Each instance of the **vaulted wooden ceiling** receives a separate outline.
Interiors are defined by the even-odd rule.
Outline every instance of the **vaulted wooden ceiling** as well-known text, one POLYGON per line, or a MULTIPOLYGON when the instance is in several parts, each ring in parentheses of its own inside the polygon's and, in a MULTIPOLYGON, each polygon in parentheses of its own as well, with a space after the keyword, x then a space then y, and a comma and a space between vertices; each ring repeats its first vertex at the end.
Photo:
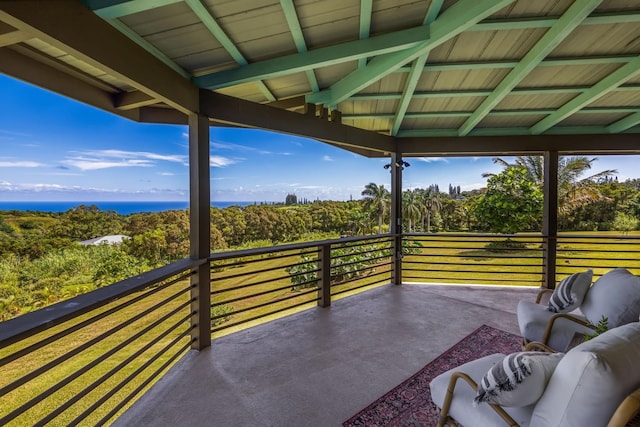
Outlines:
POLYGON ((313 137, 372 157, 399 150, 407 155, 488 152, 515 153, 543 149, 640 152, 640 2, 634 0, 115 0, 0 0, 0 71, 133 120, 184 124, 188 113, 206 114, 217 124, 256 127, 313 137))

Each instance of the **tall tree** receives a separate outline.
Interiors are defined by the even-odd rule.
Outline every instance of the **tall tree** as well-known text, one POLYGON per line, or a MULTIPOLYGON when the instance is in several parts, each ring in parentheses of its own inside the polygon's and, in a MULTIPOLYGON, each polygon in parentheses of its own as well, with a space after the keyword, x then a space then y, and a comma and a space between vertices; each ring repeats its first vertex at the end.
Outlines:
POLYGON ((403 216, 408 222, 408 232, 413 232, 413 227, 416 223, 421 217, 421 201, 420 194, 416 191, 407 190, 403 193, 403 197, 402 208, 403 216))
POLYGON ((382 185, 379 186, 375 183, 372 182, 367 184, 361 194, 364 198, 364 204, 366 209, 371 210, 375 216, 377 214, 378 222, 378 233, 381 234, 384 217, 387 213, 389 208, 391 195, 389 191, 382 185))
MULTIPOLYGON (((563 216, 580 207, 590 203, 604 198, 595 184, 602 179, 618 173, 615 169, 606 170, 584 177, 583 176, 591 167, 598 157, 590 158, 583 156, 560 157, 558 167, 558 206, 559 214, 563 216)), ((542 188, 544 173, 543 160, 542 156, 518 156, 514 163, 510 163, 501 158, 493 158, 494 163, 502 165, 505 169, 514 168, 523 168, 529 180, 542 188)), ((483 173, 482 177, 490 177, 495 174, 483 173)))
POLYGON ((424 217, 426 220, 426 230, 429 234, 431 226, 431 218, 433 213, 439 212, 442 208, 442 204, 440 198, 440 194, 437 186, 432 185, 424 191, 423 196, 423 205, 425 214, 424 217))

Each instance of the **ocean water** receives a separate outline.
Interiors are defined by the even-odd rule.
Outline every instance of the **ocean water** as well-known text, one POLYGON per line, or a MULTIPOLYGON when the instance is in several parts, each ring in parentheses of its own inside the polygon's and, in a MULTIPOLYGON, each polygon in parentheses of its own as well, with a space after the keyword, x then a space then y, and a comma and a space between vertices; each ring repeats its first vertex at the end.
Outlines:
MULTIPOLYGON (((184 210, 188 208, 189 202, 163 201, 156 202, 150 201, 139 202, 133 201, 97 201, 77 202, 55 201, 0 201, 0 211, 8 211, 12 210, 23 211, 62 212, 72 209, 80 205, 90 206, 95 204, 102 211, 112 210, 121 215, 144 212, 160 212, 170 210, 184 210)), ((217 201, 211 203, 211 207, 216 207, 220 209, 231 206, 247 206, 255 202, 243 202, 217 201)))

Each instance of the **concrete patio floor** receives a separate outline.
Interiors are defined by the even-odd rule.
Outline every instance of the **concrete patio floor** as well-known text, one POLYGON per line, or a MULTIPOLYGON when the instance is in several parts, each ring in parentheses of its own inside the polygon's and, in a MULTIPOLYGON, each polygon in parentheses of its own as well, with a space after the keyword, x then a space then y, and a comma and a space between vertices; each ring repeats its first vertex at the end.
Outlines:
POLYGON ((405 284, 401 286, 388 285, 334 302, 330 308, 315 308, 214 340, 212 347, 201 352, 191 351, 135 404, 116 421, 116 426, 320 426, 337 426, 414 373, 481 325, 485 324, 519 334, 515 312, 518 299, 535 299, 536 289, 405 284))

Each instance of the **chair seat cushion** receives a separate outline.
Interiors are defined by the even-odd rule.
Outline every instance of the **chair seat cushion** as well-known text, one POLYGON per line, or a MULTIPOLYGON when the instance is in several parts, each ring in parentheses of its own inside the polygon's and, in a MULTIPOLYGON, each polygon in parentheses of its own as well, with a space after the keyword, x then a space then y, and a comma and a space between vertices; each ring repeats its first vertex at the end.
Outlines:
POLYGON ((606 426, 618 406, 628 394, 640 386, 640 323, 635 322, 608 331, 574 348, 565 355, 556 368, 544 393, 536 405, 532 415, 530 427, 565 427, 606 426))
POLYGON ((603 316, 607 318, 609 329, 632 322, 637 322, 640 315, 640 277, 634 275, 624 268, 616 268, 608 272, 596 280, 584 299, 581 310, 591 323, 597 324, 603 316))
MULTIPOLYGON (((505 425, 502 419, 489 405, 483 404, 476 407, 472 406, 477 391, 471 388, 465 381, 459 380, 456 386, 449 413, 450 416, 463 426, 490 427, 505 425)), ((504 354, 497 353, 473 361, 452 369, 438 376, 431 381, 430 386, 433 401, 438 407, 442 408, 450 378, 453 372, 464 372, 478 383, 493 365, 502 362, 504 354)), ((510 416, 516 420, 523 427, 528 426, 534 405, 504 408, 510 416)))
MULTIPOLYGON (((520 330, 523 337, 530 341, 542 341, 548 322, 555 313, 549 311, 546 306, 529 301, 523 300, 518 302, 517 311, 517 317, 520 330)), ((575 334, 592 333, 592 330, 565 319, 558 319, 554 324, 551 336, 547 343, 552 348, 557 351, 565 351, 575 334)), ((584 317, 576 314, 572 314, 573 317, 584 320, 584 317)))

